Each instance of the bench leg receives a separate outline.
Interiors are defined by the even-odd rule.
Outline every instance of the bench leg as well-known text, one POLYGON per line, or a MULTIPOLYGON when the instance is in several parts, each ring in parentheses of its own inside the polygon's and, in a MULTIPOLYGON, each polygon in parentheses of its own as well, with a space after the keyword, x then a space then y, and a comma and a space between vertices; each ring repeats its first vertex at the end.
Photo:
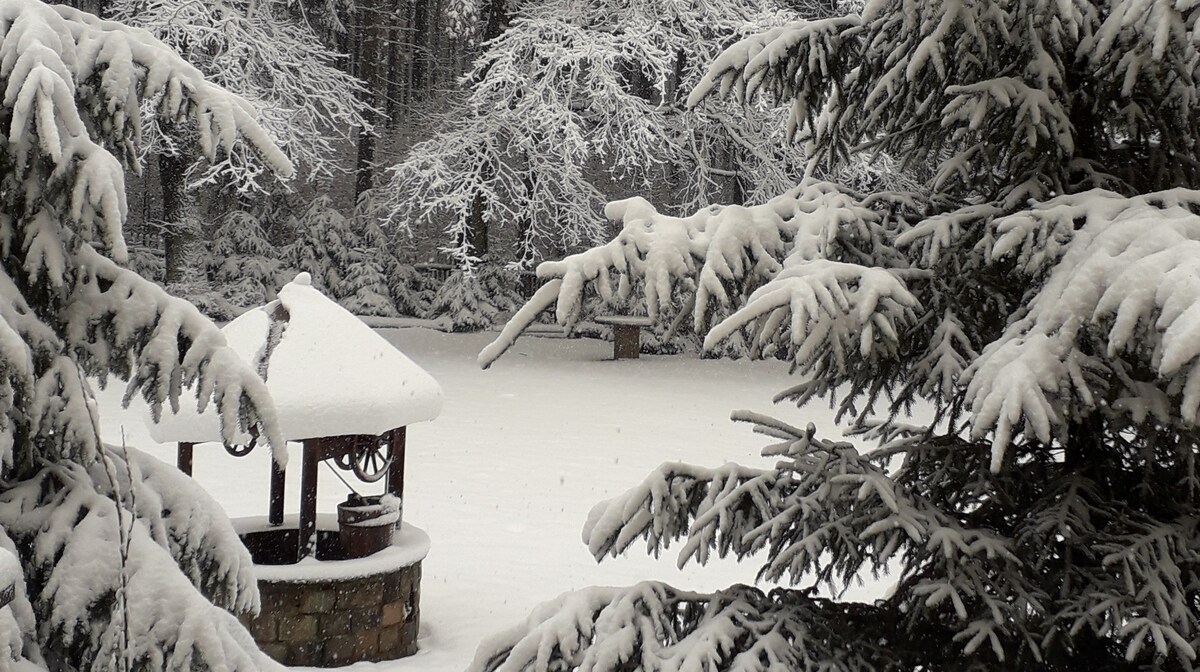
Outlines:
POLYGON ((632 325, 614 325, 614 359, 632 359, 639 358, 640 352, 640 327, 632 325))

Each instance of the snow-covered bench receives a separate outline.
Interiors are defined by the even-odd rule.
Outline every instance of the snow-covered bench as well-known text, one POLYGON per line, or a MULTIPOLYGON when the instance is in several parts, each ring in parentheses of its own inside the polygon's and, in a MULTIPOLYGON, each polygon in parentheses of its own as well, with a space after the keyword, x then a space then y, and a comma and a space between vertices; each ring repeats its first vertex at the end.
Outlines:
POLYGON ((638 358, 640 354, 640 329, 651 326, 654 322, 651 318, 636 316, 612 316, 598 316, 593 319, 597 324, 613 326, 614 360, 629 358, 638 358))

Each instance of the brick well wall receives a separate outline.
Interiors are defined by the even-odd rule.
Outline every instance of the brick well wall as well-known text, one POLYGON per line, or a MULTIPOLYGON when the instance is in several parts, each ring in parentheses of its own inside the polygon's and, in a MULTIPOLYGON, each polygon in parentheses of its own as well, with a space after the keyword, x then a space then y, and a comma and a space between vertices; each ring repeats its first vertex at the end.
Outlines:
POLYGON ((282 664, 322 667, 344 666, 354 662, 389 660, 411 655, 417 651, 421 562, 387 572, 362 578, 309 581, 303 583, 259 581, 262 609, 258 618, 242 617, 261 649, 282 664))

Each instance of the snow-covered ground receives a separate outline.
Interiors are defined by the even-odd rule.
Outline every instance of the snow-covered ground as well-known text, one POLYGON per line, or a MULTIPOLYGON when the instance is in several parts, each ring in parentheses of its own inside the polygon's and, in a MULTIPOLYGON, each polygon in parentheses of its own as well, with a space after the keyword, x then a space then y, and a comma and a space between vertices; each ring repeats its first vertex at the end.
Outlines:
MULTIPOLYGON (((439 381, 445 393, 445 408, 438 420, 409 427, 404 519, 428 531, 433 547, 423 566, 421 651, 414 657, 390 663, 352 665, 354 672, 450 672, 464 669, 481 639, 522 619, 535 605, 568 590, 589 585, 625 585, 653 577, 698 590, 752 582, 757 566, 727 562, 678 570, 673 556, 655 560, 639 553, 597 564, 580 541, 580 531, 592 504, 627 490, 663 461, 681 460, 711 466, 726 462, 761 463, 758 452, 767 440, 728 420, 731 410, 744 409, 773 412, 795 423, 815 422, 824 436, 836 435, 828 408, 772 407, 771 397, 793 381, 782 363, 712 360, 680 356, 645 356, 640 360, 611 361, 612 344, 588 339, 524 338, 488 371, 478 369, 476 356, 495 334, 456 335, 411 328, 380 331, 439 381)), ((239 460, 213 444, 197 448, 194 475, 234 517, 266 513, 269 454, 261 449, 239 460)), ((116 386, 100 393, 105 438, 145 449, 165 460, 174 461, 174 445, 154 445, 143 424, 142 408, 120 409, 120 389, 116 386)), ((331 512, 348 490, 330 468, 321 473, 319 511, 331 512)), ((299 447, 294 445, 288 485, 288 512, 298 509, 299 447)), ((850 592, 849 598, 878 595, 881 585, 850 592)), ((347 475, 358 490, 379 491, 379 485, 364 488, 347 475)))

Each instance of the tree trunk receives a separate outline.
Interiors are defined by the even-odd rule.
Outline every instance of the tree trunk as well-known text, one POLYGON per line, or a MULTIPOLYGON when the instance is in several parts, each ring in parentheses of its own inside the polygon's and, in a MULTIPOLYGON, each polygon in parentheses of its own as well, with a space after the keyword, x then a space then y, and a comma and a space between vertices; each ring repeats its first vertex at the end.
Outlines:
POLYGON ((426 94, 429 65, 429 54, 427 41, 430 33, 428 4, 430 0, 416 0, 414 4, 412 39, 414 43, 412 50, 411 87, 414 94, 426 94))
POLYGON ((159 176, 162 189, 163 207, 162 218, 166 225, 163 235, 164 255, 164 283, 169 284, 181 281, 187 264, 187 252, 196 236, 189 223, 190 198, 186 186, 186 173, 189 163, 184 157, 159 155, 159 176))
MULTIPOLYGON (((385 86, 380 77, 380 60, 383 55, 381 47, 381 36, 385 30, 383 5, 376 0, 360 0, 357 11, 357 20, 359 36, 356 57, 356 76, 366 84, 365 102, 373 108, 378 108, 379 98, 378 92, 385 86)), ((355 202, 366 191, 374 187, 375 153, 378 128, 382 123, 380 115, 369 111, 366 115, 377 129, 373 132, 365 129, 359 129, 356 161, 355 184, 355 202)))
POLYGON ((723 202, 744 205, 746 198, 746 194, 738 163, 739 149, 735 143, 731 141, 727 143, 722 162, 718 167, 733 173, 724 179, 723 202))
POLYGON ((356 161, 355 198, 356 204, 363 193, 373 188, 374 178, 374 163, 375 137, 373 133, 361 129, 358 134, 358 141, 356 161))
MULTIPOLYGON (((471 246, 473 256, 483 259, 489 251, 488 223, 485 217, 487 203, 483 194, 476 192, 472 198, 471 208, 467 223, 466 242, 471 246)), ((504 0, 492 0, 487 7, 487 16, 483 38, 485 42, 499 36, 508 25, 508 15, 504 0)), ((485 165, 480 168, 484 182, 495 176, 490 166, 485 165)))
POLYGON ((485 217, 486 200, 481 193, 476 192, 472 199, 472 205, 468 220, 467 241, 471 248, 472 256, 482 259, 486 257, 489 250, 488 223, 485 217))
MULTIPOLYGON (((665 99, 668 104, 673 105, 677 102, 682 103, 682 100, 678 100, 683 78, 683 71, 686 64, 686 56, 683 50, 677 50, 672 72, 668 79, 665 94, 665 99)), ((684 96, 685 98, 687 93, 685 90, 684 96)))
MULTIPOLYGON (((388 76, 386 86, 385 115, 389 126, 398 125, 402 106, 407 104, 407 81, 401 75, 405 67, 402 47, 404 36, 398 24, 403 25, 398 16, 394 16, 392 25, 386 27, 386 49, 388 64, 388 76)), ((397 7, 397 13, 403 10, 397 7)))
MULTIPOLYGON (((532 263, 538 256, 535 244, 531 237, 534 223, 527 208, 517 220, 518 233, 516 241, 516 256, 518 260, 531 262, 529 268, 532 268, 532 263)), ((522 178, 523 185, 527 194, 532 195, 537 186, 535 173, 526 172, 522 178)))
POLYGON ((506 6, 504 0, 493 0, 488 4, 487 11, 487 15, 483 37, 483 41, 487 41, 499 36, 507 27, 509 22, 509 18, 506 6))

